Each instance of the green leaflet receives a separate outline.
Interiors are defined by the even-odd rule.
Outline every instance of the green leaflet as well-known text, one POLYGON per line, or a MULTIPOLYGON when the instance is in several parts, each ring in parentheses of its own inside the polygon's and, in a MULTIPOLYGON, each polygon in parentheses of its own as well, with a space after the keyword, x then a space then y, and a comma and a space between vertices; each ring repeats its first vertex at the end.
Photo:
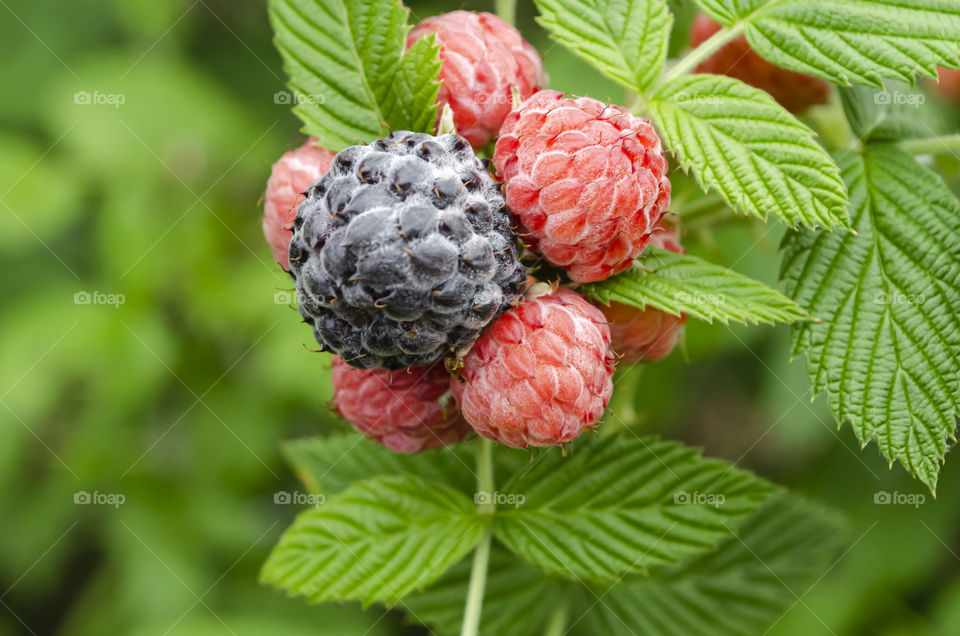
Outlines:
POLYGON ((584 619, 585 633, 618 635, 622 634, 719 636, 761 633, 774 622, 823 575, 830 569, 842 543, 845 526, 833 515, 799 497, 784 495, 771 500, 736 530, 736 535, 725 540, 716 550, 688 560, 681 564, 656 569, 649 578, 631 577, 615 587, 597 587, 584 600, 591 609, 584 619))
POLYGON ((466 496, 443 485, 429 483, 410 475, 373 478, 359 482, 321 504, 300 514, 274 548, 261 572, 261 580, 315 602, 341 600, 394 603, 410 592, 428 585, 475 547, 483 532, 485 522, 478 517, 473 503, 466 496))
POLYGON ((554 454, 514 477, 499 490, 520 502, 515 508, 499 508, 495 521, 495 537, 531 563, 563 575, 595 579, 611 579, 709 550, 730 533, 732 527, 755 510, 771 491, 770 484, 721 461, 702 458, 695 449, 653 439, 614 435, 577 447, 568 459, 554 454))
POLYGON ((722 24, 729 25, 742 20, 745 24, 745 34, 753 49, 763 57, 781 66, 820 77, 838 84, 857 83, 880 87, 883 78, 896 79, 912 83, 917 73, 933 77, 937 65, 957 68, 960 55, 960 4, 951 0, 787 0, 697 0, 705 11, 722 24))
POLYGON ((794 322, 807 316, 801 307, 775 290, 757 281, 694 256, 678 254, 649 246, 643 253, 638 267, 603 281, 584 285, 580 291, 606 304, 612 301, 633 305, 642 309, 648 306, 676 315, 685 314, 710 322, 718 320, 726 324, 731 320, 746 323, 794 322))
POLYGON ((541 15, 538 21, 550 31, 553 37, 580 57, 614 80, 633 91, 642 91, 659 78, 666 56, 673 19, 665 0, 535 0, 541 15))
POLYGON ((823 323, 800 323, 794 327, 795 352, 807 354, 809 376, 815 391, 825 391, 838 421, 849 421, 863 446, 875 439, 885 458, 898 461, 934 490, 940 464, 955 433, 960 404, 960 250, 956 238, 960 233, 960 203, 938 177, 903 151, 893 146, 871 146, 862 154, 847 153, 840 162, 850 191, 853 225, 859 235, 800 232, 789 234, 784 243, 782 273, 789 295, 823 323))
POLYGON ((729 77, 714 75, 692 75, 679 77, 662 85, 648 106, 668 145, 676 154, 682 167, 691 170, 702 185, 717 190, 730 205, 746 213, 765 219, 772 213, 790 225, 803 224, 809 227, 844 227, 848 225, 845 190, 836 165, 824 149, 814 141, 812 131, 774 101, 768 94, 729 77))
POLYGON ((398 0, 270 0, 269 15, 275 34, 275 44, 283 57, 291 88, 298 102, 293 111, 303 120, 305 133, 319 138, 321 146, 340 151, 346 146, 366 143, 382 137, 392 128, 432 133, 437 111, 438 76, 441 65, 436 37, 424 38, 404 53, 408 11, 398 0))

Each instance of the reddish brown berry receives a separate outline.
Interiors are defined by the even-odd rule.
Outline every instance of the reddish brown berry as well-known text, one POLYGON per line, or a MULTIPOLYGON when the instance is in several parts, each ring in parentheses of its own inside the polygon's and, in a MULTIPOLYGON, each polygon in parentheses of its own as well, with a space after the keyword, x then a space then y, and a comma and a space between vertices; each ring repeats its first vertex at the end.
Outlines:
MULTIPOLYGON (((800 113, 810 107, 827 101, 830 84, 819 78, 782 68, 764 59, 751 48, 744 35, 729 43, 694 69, 699 73, 726 75, 740 80, 750 85, 767 92, 786 109, 793 113, 800 113)), ((696 17, 691 30, 691 46, 698 46, 723 27, 702 12, 696 17)))
POLYGON ((461 441, 472 430, 460 415, 456 404, 449 392, 449 376, 440 362, 431 366, 394 371, 382 369, 360 369, 350 366, 338 357, 334 357, 332 376, 335 410, 360 432, 391 450, 403 453, 413 453, 432 448, 436 448, 461 441))
MULTIPOLYGON (((676 345, 682 333, 682 328, 687 319, 686 315, 677 316, 651 307, 642 310, 636 307, 614 301, 608 306, 600 304, 600 308, 609 323, 613 351, 619 355, 621 362, 628 364, 662 359, 668 355, 676 345)), ((650 245, 682 254, 686 252, 679 243, 676 229, 662 220, 652 233, 650 245)))
POLYGON ((273 166, 264 197, 264 214, 262 224, 265 237, 273 251, 275 260, 285 270, 289 272, 288 249, 292 234, 294 220, 299 206, 304 200, 303 194, 312 183, 324 175, 328 170, 336 153, 316 145, 317 139, 311 138, 308 142, 296 149, 285 153, 273 166))

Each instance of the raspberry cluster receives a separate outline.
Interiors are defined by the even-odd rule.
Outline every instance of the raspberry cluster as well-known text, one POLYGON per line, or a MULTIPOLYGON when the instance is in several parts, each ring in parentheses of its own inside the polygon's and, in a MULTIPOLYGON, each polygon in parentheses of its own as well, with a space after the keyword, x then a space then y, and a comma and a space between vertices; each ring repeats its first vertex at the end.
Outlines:
POLYGON ((633 362, 663 358, 675 344, 685 318, 623 305, 594 306, 575 290, 579 283, 601 280, 629 268, 648 243, 681 252, 676 233, 661 222, 671 194, 662 145, 651 124, 622 108, 585 97, 574 99, 542 88, 541 58, 514 28, 491 15, 457 11, 425 20, 411 31, 407 43, 436 32, 442 60, 440 102, 451 107, 460 135, 396 131, 386 138, 332 152, 311 141, 276 162, 265 193, 264 231, 276 257, 295 281, 299 312, 324 350, 333 353, 333 409, 364 435, 397 452, 412 453, 459 442, 472 432, 514 447, 563 445, 597 425, 612 394, 615 361, 633 362), (563 270, 555 284, 536 283, 520 260, 522 244, 534 270, 540 259, 563 270), (474 149, 495 138, 496 179, 474 149))

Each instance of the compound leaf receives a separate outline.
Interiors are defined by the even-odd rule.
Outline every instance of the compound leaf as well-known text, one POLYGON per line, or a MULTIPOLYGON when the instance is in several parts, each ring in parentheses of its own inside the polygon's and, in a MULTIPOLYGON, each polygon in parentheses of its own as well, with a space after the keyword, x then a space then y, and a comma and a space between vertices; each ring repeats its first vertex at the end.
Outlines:
POLYGON ((816 391, 825 391, 838 421, 849 421, 863 446, 875 439, 885 457, 902 463, 932 489, 936 486, 939 468, 955 431, 960 405, 960 247, 960 203, 938 177, 905 152, 891 145, 869 146, 863 154, 847 153, 840 162, 850 191, 853 224, 857 234, 795 232, 785 237, 782 272, 789 295, 823 323, 798 323, 793 330, 794 350, 807 356, 808 375, 816 391))

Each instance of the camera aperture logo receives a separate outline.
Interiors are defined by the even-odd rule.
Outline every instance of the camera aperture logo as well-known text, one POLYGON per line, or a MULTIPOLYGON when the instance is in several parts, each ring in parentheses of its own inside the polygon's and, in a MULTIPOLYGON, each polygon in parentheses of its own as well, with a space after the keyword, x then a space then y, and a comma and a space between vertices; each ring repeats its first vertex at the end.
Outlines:
POLYGON ((925 495, 921 493, 919 494, 881 491, 874 493, 874 504, 881 505, 911 505, 917 508, 925 503, 925 495))
POLYGON ((325 503, 325 495, 312 493, 279 491, 275 493, 273 498, 274 504, 281 505, 307 505, 317 507, 325 503))
POLYGON ((681 505, 708 505, 717 508, 725 504, 725 495, 717 493, 703 493, 696 491, 691 493, 686 491, 679 491, 674 494, 674 504, 681 505))
POLYGON ((496 491, 492 493, 485 491, 479 491, 474 494, 474 505, 489 505, 494 504, 498 505, 513 506, 517 508, 525 503, 525 497, 523 494, 503 493, 496 491))
POLYGON ((79 491, 74 494, 73 500, 75 505, 108 505, 116 508, 125 503, 125 495, 121 493, 102 493, 96 490, 92 493, 85 491, 79 491))

